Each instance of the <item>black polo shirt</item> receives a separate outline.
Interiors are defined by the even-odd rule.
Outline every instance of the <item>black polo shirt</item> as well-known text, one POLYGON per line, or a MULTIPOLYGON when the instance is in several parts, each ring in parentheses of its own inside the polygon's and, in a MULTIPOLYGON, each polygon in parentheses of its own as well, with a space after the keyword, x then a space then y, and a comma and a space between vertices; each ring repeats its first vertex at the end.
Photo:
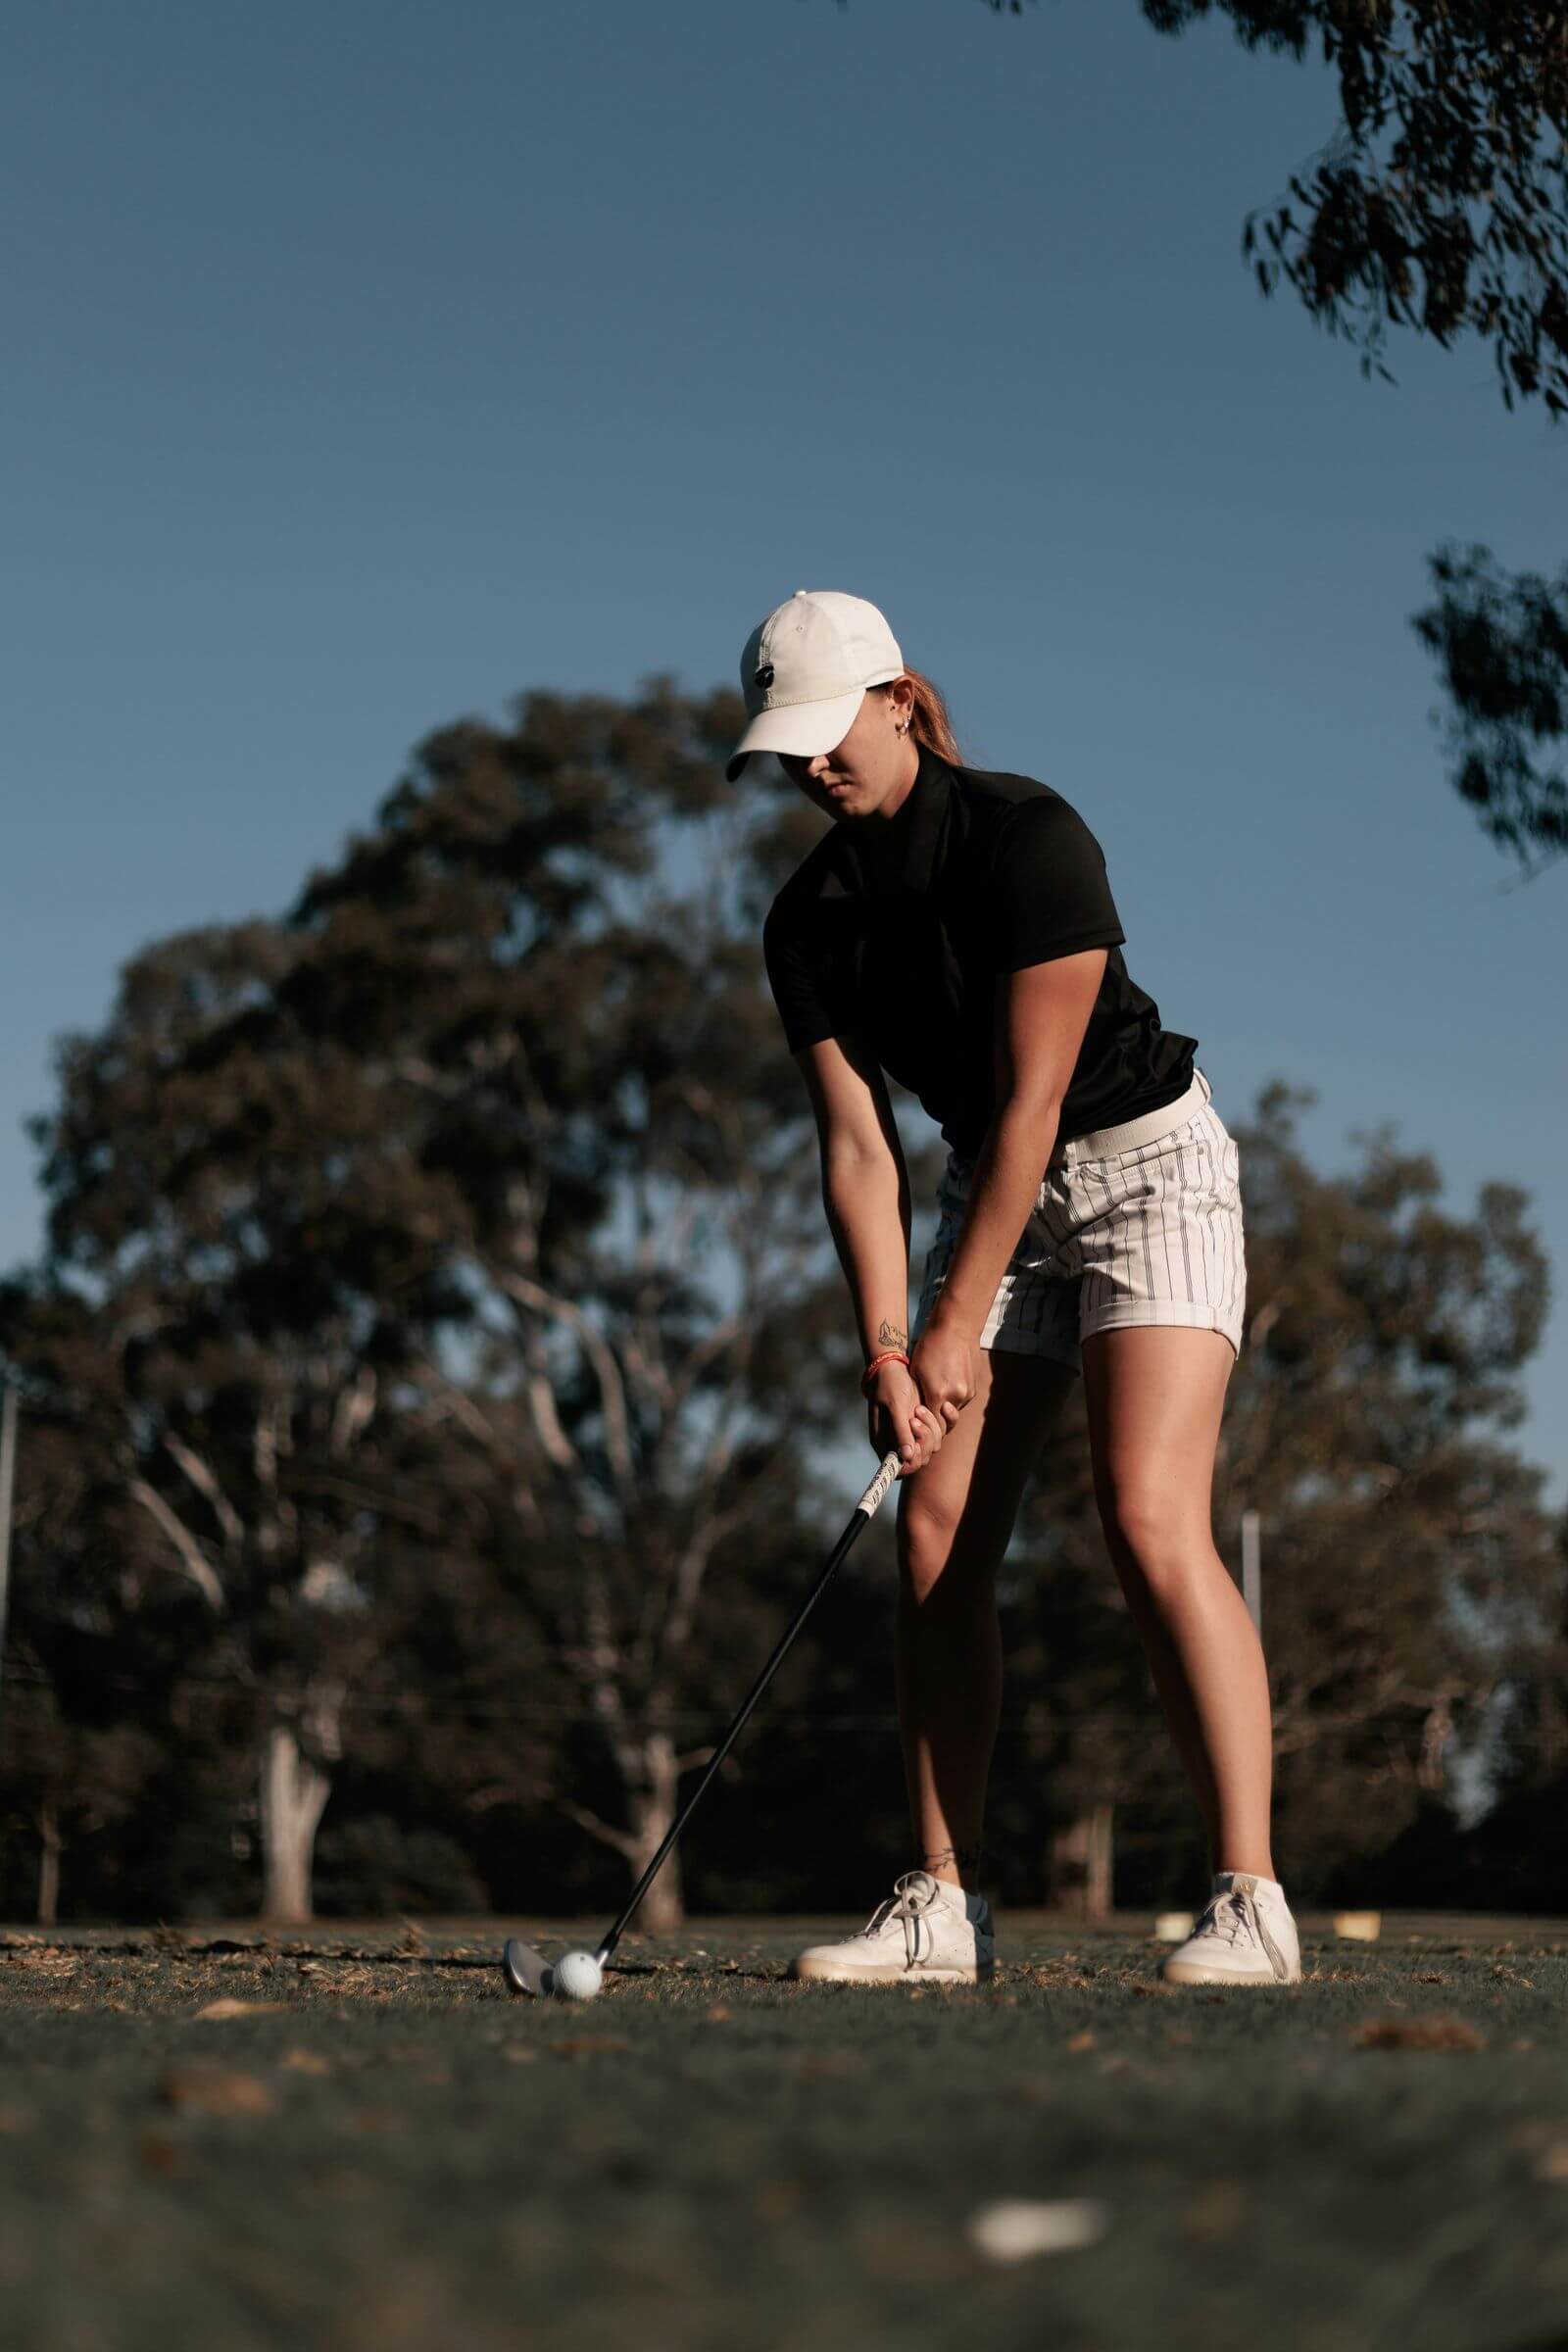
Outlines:
POLYGON ((1102 849, 1083 820, 1060 795, 1033 778, 950 764, 922 746, 916 781, 893 818, 837 819, 777 893, 763 926, 767 974, 791 1054, 833 1035, 858 1034, 890 1076, 916 1095, 950 1146, 964 1157, 976 1157, 995 1111, 993 1017, 997 975, 1097 947, 1111 951, 1062 1108, 1058 1142, 1130 1119, 1177 1101, 1191 1084, 1198 1040, 1161 1029, 1157 1005, 1131 980, 1118 948, 1125 938, 1110 892, 1102 849))

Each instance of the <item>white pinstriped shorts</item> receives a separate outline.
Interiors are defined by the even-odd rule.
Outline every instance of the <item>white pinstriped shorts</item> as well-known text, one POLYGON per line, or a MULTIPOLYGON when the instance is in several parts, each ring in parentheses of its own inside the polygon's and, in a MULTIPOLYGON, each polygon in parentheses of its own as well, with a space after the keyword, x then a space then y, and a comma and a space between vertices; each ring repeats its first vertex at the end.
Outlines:
MULTIPOLYGON (((1027 1225, 1004 1271, 980 1335, 982 1347, 1049 1357, 1081 1371, 1081 1341, 1102 1330, 1148 1325, 1214 1329, 1224 1334, 1239 1357, 1244 1326, 1246 1268, 1238 1148, 1212 1104, 1207 1077, 1195 1068, 1193 1085, 1180 1101, 1135 1120, 1075 1138, 1054 1151, 1027 1225)), ((910 1340, 919 1336, 945 1280, 960 1231, 974 1161, 951 1151, 938 1192, 939 1222, 927 1258, 910 1340)))

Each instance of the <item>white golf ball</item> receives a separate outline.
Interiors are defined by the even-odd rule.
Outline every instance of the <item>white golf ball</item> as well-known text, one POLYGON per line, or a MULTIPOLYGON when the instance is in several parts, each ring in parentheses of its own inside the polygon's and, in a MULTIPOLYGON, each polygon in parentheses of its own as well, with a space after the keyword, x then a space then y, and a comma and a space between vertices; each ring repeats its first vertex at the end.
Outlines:
POLYGON ((602 1984, 602 1969, 594 1954, 580 1950, 572 1950, 564 1954, 554 1965, 552 1988, 557 1996, 570 2000, 587 2000, 597 1996, 602 1984))

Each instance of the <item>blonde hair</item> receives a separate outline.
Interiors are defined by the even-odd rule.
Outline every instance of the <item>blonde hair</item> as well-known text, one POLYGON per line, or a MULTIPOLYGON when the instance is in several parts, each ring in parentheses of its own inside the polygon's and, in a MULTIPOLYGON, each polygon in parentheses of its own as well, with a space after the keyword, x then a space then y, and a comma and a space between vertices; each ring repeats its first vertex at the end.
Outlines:
MULTIPOLYGON (((932 680, 917 670, 906 666, 904 674, 913 690, 911 729, 915 742, 954 765, 961 764, 961 756, 943 696, 932 680)), ((895 680, 869 690, 887 696, 895 680)))

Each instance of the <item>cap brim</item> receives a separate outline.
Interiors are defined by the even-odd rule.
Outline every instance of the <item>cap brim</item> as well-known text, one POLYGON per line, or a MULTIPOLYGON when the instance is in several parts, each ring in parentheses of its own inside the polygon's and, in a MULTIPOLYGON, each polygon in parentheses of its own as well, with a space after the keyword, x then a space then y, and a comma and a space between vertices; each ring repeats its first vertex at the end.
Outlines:
POLYGON ((757 714, 748 725, 726 766, 726 779, 735 782, 753 752, 771 752, 810 758, 834 749, 849 732, 864 699, 864 686, 842 696, 767 709, 757 714))

